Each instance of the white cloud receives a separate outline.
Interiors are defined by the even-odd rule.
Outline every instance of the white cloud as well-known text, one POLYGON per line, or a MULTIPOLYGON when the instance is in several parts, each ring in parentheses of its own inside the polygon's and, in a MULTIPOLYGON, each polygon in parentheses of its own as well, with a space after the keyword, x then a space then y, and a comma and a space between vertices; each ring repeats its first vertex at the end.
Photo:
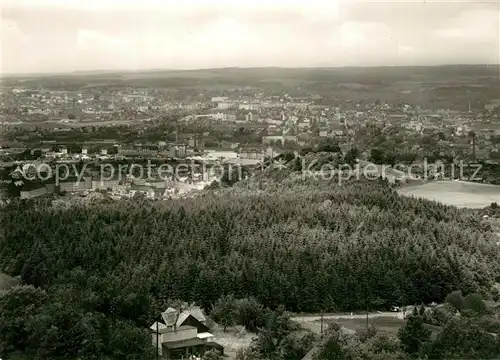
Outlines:
POLYGON ((397 46, 397 39, 395 38, 391 29, 385 25, 380 23, 358 22, 345 22, 340 29, 340 41, 344 55, 351 58, 356 61, 373 59, 379 57, 383 62, 389 57, 394 56, 397 46))
POLYGON ((17 22, 15 20, 7 19, 0 18, 0 34, 2 43, 7 42, 12 42, 12 40, 19 41, 23 41, 27 38, 23 32, 19 27, 17 22))
POLYGON ((2 0, 3 5, 21 7, 50 7, 48 8, 61 7, 78 9, 97 10, 122 9, 165 9, 174 10, 180 8, 197 8, 201 7, 222 8, 237 8, 248 10, 259 8, 264 10, 289 8, 298 9, 313 16, 320 16, 325 14, 325 12, 333 12, 338 11, 339 0, 289 0, 285 2, 281 0, 255 0, 244 2, 236 2, 233 0, 214 0, 210 1, 204 0, 2 0))
POLYGON ((32 67, 32 60, 26 55, 24 49, 28 44, 29 38, 25 35, 19 27, 16 21, 9 19, 0 19, 0 74, 14 67, 32 67))
POLYGON ((79 29, 76 44, 77 50, 85 50, 104 49, 109 50, 118 48, 123 47, 127 45, 126 41, 119 37, 111 36, 87 29, 79 29))
POLYGON ((55 70, 126 67, 165 68, 188 68, 220 66, 325 66, 396 64, 411 60, 425 64, 459 62, 470 57, 470 47, 463 47, 462 42, 479 44, 474 47, 474 61, 490 62, 498 58, 498 42, 500 38, 497 9, 464 1, 432 1, 432 6, 410 0, 385 2, 376 1, 324 0, 256 0, 250 1, 218 0, 0 0, 1 4, 9 8, 3 16, 8 16, 11 26, 2 32, 3 64, 6 71, 38 71, 41 67, 55 70))
POLYGON ((416 49, 415 48, 411 46, 406 46, 402 45, 398 47, 398 53, 403 56, 412 55, 416 53, 416 49))
POLYGON ((500 11, 494 11, 483 9, 463 12, 459 17, 453 19, 445 23, 442 28, 438 29, 435 33, 438 37, 461 40, 480 41, 488 41, 495 40, 500 44, 500 11))

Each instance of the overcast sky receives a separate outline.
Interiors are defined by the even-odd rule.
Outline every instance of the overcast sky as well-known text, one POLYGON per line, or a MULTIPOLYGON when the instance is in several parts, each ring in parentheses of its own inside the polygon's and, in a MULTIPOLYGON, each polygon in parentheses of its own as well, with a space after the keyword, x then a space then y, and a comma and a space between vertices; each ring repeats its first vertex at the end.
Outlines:
POLYGON ((308 66, 395 65, 419 65, 473 63, 500 64, 500 0, 411 1, 403 0, 382 1, 322 0, 158 0, 1 0, 1 68, 3 73, 60 72, 79 70, 136 69, 190 69, 195 68, 267 66, 298 67, 308 66))

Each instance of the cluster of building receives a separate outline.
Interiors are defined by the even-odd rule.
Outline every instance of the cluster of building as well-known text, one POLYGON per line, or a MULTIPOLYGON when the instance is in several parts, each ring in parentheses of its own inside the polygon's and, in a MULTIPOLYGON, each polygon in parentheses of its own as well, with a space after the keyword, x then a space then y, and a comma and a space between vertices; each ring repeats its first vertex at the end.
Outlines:
POLYGON ((201 167, 192 169, 186 166, 186 172, 183 174, 165 171, 152 167, 146 176, 134 176, 131 167, 117 166, 112 168, 105 165, 100 169, 93 168, 94 170, 84 169, 79 173, 59 177, 55 175, 49 176, 45 174, 55 174, 59 163, 53 164, 32 162, 19 166, 9 175, 20 189, 20 198, 27 199, 50 194, 75 195, 85 197, 94 192, 106 193, 112 198, 130 198, 136 196, 141 196, 153 200, 165 200, 188 195, 200 190, 214 181, 220 180, 215 169, 209 167, 205 169, 201 167))
POLYGON ((0 161, 0 169, 16 169, 8 175, 20 189, 20 196, 23 200, 50 194, 75 195, 85 197, 94 192, 106 193, 114 199, 141 196, 153 200, 164 200, 192 195, 215 181, 220 181, 224 169, 232 168, 231 176, 241 176, 242 166, 258 165, 267 157, 273 157, 277 153, 271 148, 239 148, 227 151, 208 150, 204 151, 195 150, 191 144, 169 144, 163 142, 154 146, 154 144, 130 146, 108 143, 112 150, 104 148, 97 152, 90 152, 86 146, 75 152, 62 145, 30 149, 30 153, 39 158, 35 160, 22 160, 6 162, 0 161), (72 173, 63 172, 62 177, 55 174, 62 168, 72 173), (134 168, 140 170, 138 174, 134 172, 134 168))
MULTIPOLYGON (((173 158, 182 159, 206 155, 207 150, 237 153, 228 157, 248 160, 258 160, 270 154, 268 148, 295 150, 301 147, 310 147, 326 139, 332 139, 342 147, 362 147, 379 134, 390 136, 396 134, 400 139, 398 146, 404 151, 425 154, 430 151, 447 151, 459 156, 473 152, 476 158, 489 158, 500 153, 500 130, 498 110, 500 102, 496 101, 486 104, 485 109, 465 112, 446 109, 432 110, 405 103, 391 103, 375 100, 346 101, 298 91, 293 94, 272 94, 258 89, 217 91, 209 90, 199 93, 193 89, 186 92, 173 89, 140 88, 126 87, 116 89, 101 87, 83 87, 76 90, 58 91, 24 88, 16 88, 0 93, 0 130, 5 129, 5 123, 12 125, 14 121, 29 122, 41 116, 65 123, 57 126, 68 130, 75 126, 89 125, 90 118, 95 126, 116 126, 141 124, 137 129, 137 143, 133 145, 121 143, 120 132, 109 143, 98 146, 87 146, 81 143, 82 150, 80 154, 61 151, 55 154, 50 151, 50 146, 40 146, 42 158, 56 158, 60 161, 139 159, 162 159, 173 158), (150 142, 140 140, 148 128, 153 134, 158 123, 154 121, 181 109, 183 116, 176 124, 175 140, 150 142), (425 137, 435 139, 429 147, 421 139, 425 137), (176 129, 180 125, 183 131, 176 129)), ((35 132, 29 139, 35 138, 40 135, 35 132)))
POLYGON ((437 147, 456 147, 457 152, 470 150, 470 132, 476 132, 475 144, 476 156, 488 158, 491 152, 499 151, 500 143, 493 138, 500 136, 500 127, 494 113, 496 107, 492 106, 482 111, 461 112, 446 109, 432 110, 406 104, 390 104, 377 101, 362 101, 352 102, 330 101, 328 105, 314 96, 295 98, 286 95, 279 97, 242 98, 212 97, 212 108, 187 116, 183 120, 189 124, 197 125, 207 123, 212 128, 218 125, 232 126, 236 128, 242 126, 262 135, 260 139, 263 146, 276 146, 280 147, 295 146, 311 146, 325 138, 335 139, 338 144, 357 146, 365 142, 367 133, 372 136, 369 130, 375 127, 385 134, 396 133, 404 138, 402 142, 406 151, 426 151, 425 146, 420 145, 423 136, 436 137, 438 141, 437 147))

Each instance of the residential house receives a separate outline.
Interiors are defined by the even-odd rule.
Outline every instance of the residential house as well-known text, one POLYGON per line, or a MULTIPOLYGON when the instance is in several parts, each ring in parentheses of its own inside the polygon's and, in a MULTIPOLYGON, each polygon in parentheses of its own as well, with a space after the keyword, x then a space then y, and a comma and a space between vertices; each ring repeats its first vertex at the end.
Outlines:
POLYGON ((220 112, 213 113, 210 115, 213 120, 223 121, 227 121, 228 119, 228 114, 226 112, 218 111, 220 112))
POLYGON ((299 122, 298 125, 299 130, 302 131, 307 131, 310 127, 311 124, 310 123, 309 119, 304 119, 304 120, 299 122))
POLYGON ((261 159, 264 157, 264 153, 262 149, 252 148, 242 148, 239 153, 239 157, 242 159, 261 159))
POLYGON ((158 155, 158 150, 149 149, 137 148, 120 148, 122 149, 118 149, 118 155, 124 156, 127 157, 153 157, 158 155))
POLYGON ((187 144, 179 144, 171 146, 170 151, 170 156, 174 158, 185 158, 187 155, 187 144))
POLYGON ((228 101, 220 101, 222 102, 218 102, 217 107, 219 109, 228 109, 234 106, 234 104, 232 102, 228 101))
POLYGON ((500 107, 500 99, 495 99, 493 100, 492 100, 488 103, 484 105, 484 108, 487 110, 492 110, 496 108, 496 107, 500 107))
POLYGON ((219 102, 223 102, 228 100, 228 97, 212 97, 211 100, 211 102, 217 103, 219 102))
POLYGON ((278 127, 279 127, 283 124, 283 120, 279 119, 274 119, 268 118, 270 119, 266 119, 267 124, 274 125, 278 127))
POLYGON ((132 185, 132 190, 136 190, 138 192, 142 194, 148 199, 154 200, 155 198, 155 191, 152 187, 144 185, 132 185))
POLYGON ((206 324, 207 323, 206 318, 200 308, 194 307, 194 308, 187 310, 182 311, 179 315, 177 319, 176 326, 179 327, 185 325, 193 326, 197 328, 199 334, 203 333, 207 333, 210 331, 206 324))
POLYGON ((170 308, 161 314, 163 322, 156 321, 150 328, 152 332, 152 344, 158 348, 158 352, 162 359, 166 360, 185 359, 191 356, 202 356, 206 351, 214 349, 217 350, 222 354, 224 349, 223 346, 213 341, 213 336, 204 322, 195 313, 188 311, 179 312, 178 310, 170 308))
POLYGON ((91 188, 93 190, 103 190, 112 189, 110 190, 115 191, 117 190, 119 186, 120 180, 119 178, 108 179, 102 178, 94 178, 96 179, 92 179, 91 188))

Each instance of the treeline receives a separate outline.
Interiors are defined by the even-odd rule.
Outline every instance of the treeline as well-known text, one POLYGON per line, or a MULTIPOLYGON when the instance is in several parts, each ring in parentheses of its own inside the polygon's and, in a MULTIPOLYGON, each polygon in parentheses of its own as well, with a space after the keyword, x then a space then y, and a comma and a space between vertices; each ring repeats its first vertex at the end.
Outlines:
POLYGON ((112 312, 105 313, 94 310, 89 306, 75 298, 78 294, 69 286, 65 288, 61 287, 57 290, 52 289, 48 291, 30 286, 17 286, 0 294, 0 355, 4 359, 28 359, 32 360, 45 359, 74 359, 113 360, 123 359, 140 360, 150 360, 154 358, 155 353, 148 330, 138 327, 133 321, 115 317, 112 312))
MULTIPOLYGON (((107 346, 110 340, 101 336, 100 328, 117 327, 134 334, 148 328, 159 312, 167 308, 169 297, 194 301, 208 310, 223 295, 232 294, 237 298, 254 297, 267 308, 275 309, 282 304, 287 310, 309 312, 366 309, 387 309, 394 305, 439 302, 453 289, 465 293, 488 292, 499 273, 500 261, 495 236, 481 221, 479 214, 423 200, 401 197, 384 181, 350 181, 338 186, 336 181, 287 179, 283 181, 247 179, 234 187, 194 198, 165 203, 130 200, 126 201, 94 203, 90 206, 74 206, 67 209, 53 208, 49 200, 31 202, 13 201, 0 211, 0 269, 11 275, 20 275, 25 283, 40 288, 32 291, 43 292, 39 313, 51 312, 59 315, 64 307, 74 314, 69 321, 84 322, 85 328, 107 346)), ((65 328, 48 322, 45 327, 65 328)), ((15 333, 22 338, 25 327, 15 333)), ((108 354, 105 346, 98 354, 108 354)), ((125 358, 111 352, 115 359, 125 358)))

